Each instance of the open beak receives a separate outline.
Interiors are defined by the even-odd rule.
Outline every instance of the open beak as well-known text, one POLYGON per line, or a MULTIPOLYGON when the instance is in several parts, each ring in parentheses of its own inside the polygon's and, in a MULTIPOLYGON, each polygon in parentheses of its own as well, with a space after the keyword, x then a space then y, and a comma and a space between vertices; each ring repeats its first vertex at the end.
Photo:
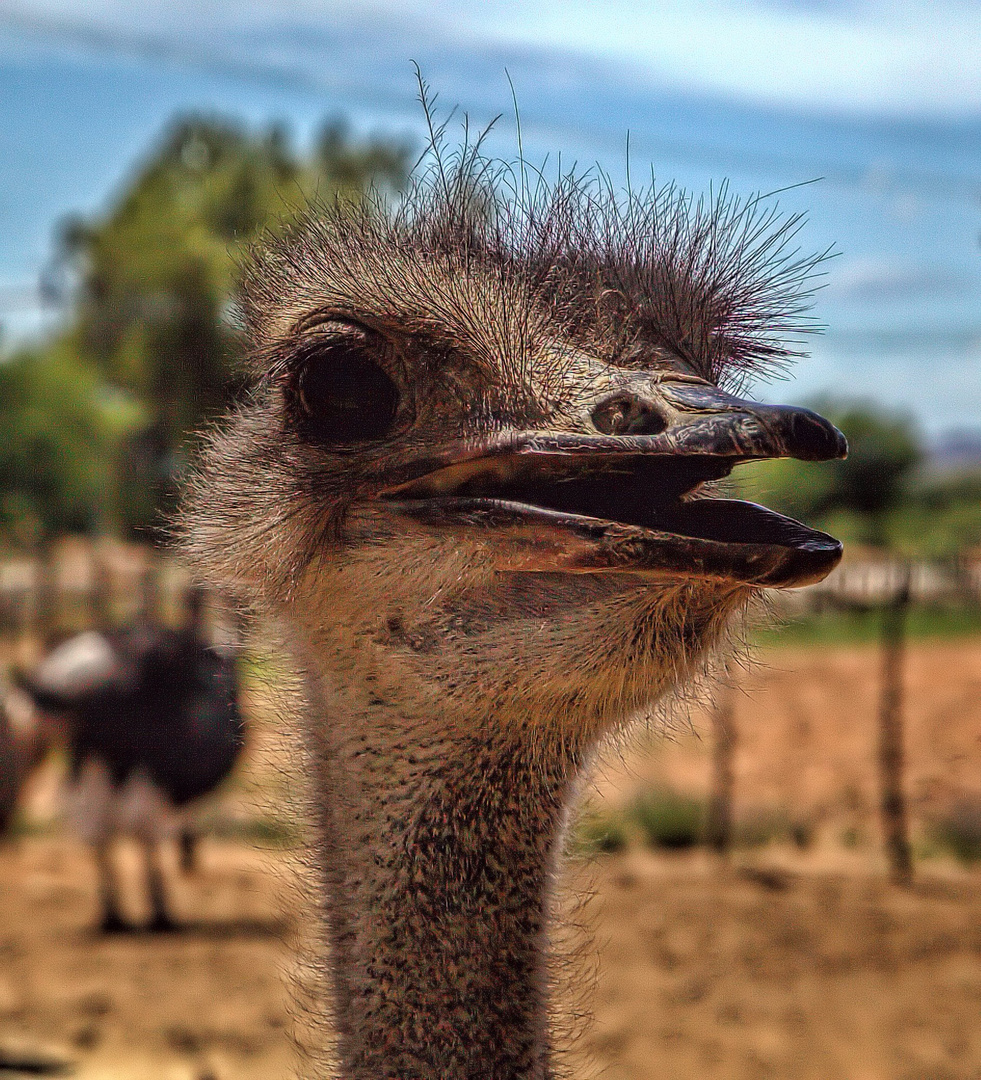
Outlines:
POLYGON ((842 546, 835 538, 760 506, 744 501, 717 498, 704 488, 744 461, 783 457, 817 462, 846 456, 846 440, 832 424, 806 408, 765 405, 734 397, 706 384, 678 380, 657 385, 656 422, 640 425, 655 433, 599 434, 574 434, 534 431, 506 433, 479 444, 453 444, 407 465, 405 474, 378 493, 392 511, 439 532, 478 529, 494 539, 495 567, 507 571, 583 573, 618 572, 649 576, 712 578, 759 587, 795 587, 823 579, 841 559, 842 546))

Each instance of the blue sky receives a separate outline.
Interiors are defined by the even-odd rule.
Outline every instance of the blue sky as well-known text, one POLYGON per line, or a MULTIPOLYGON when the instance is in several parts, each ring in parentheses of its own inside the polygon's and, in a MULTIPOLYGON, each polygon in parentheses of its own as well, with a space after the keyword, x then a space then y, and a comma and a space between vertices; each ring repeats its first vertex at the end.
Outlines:
POLYGON ((981 8, 975 0, 629 0, 479 0, 396 0, 354 3, 349 0, 256 0, 246 5, 228 0, 192 0, 167 4, 136 0, 17 0, 0 4, 0 12, 9 18, 44 19, 98 27, 167 33, 235 35, 291 28, 318 28, 334 20, 393 26, 436 36, 480 49, 492 44, 581 53, 629 64, 636 78, 765 103, 898 114, 976 114, 981 96, 981 8))
POLYGON ((216 0, 163 4, 138 0, 0 0, 0 319, 10 338, 40 325, 30 291, 51 250, 52 230, 68 211, 99 212, 175 112, 197 109, 233 115, 255 125, 286 119, 300 141, 328 116, 347 115, 357 128, 421 136, 410 61, 417 60, 445 104, 459 104, 479 123, 505 113, 491 147, 506 155, 515 152, 508 70, 515 85, 529 156, 600 164, 621 176, 628 130, 634 173, 652 161, 658 180, 675 179, 698 192, 726 177, 735 191, 751 193, 819 180, 780 196, 781 205, 810 217, 801 241, 811 249, 837 248, 815 314, 828 328, 790 385, 761 392, 799 397, 825 391, 873 395, 916 413, 930 432, 981 425, 981 3, 870 0, 633 0, 526 2, 438 0, 362 3, 262 0, 245 5, 216 0))

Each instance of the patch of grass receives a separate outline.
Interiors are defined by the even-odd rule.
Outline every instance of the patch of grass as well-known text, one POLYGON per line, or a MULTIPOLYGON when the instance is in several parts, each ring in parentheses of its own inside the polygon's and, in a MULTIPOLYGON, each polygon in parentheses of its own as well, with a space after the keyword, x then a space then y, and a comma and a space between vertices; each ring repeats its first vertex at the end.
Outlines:
POLYGON ((928 829, 928 837, 937 847, 952 854, 965 865, 970 865, 981 861, 981 800, 973 799, 966 799, 957 803, 943 816, 936 819, 928 829))
POLYGON ((851 826, 842 830, 840 837, 841 845, 845 848, 851 850, 864 847, 866 843, 866 839, 864 833, 857 827, 851 826))
POLYGON ((300 827, 293 823, 280 818, 270 817, 238 818, 217 817, 202 823, 202 830, 206 835, 222 840, 236 841, 263 846, 278 847, 293 847, 300 842, 302 833, 300 827))
POLYGON ((587 856, 617 853, 638 842, 656 848, 671 850, 688 850, 703 841, 705 808, 702 800, 665 789, 658 789, 638 796, 622 808, 591 807, 585 810, 574 825, 568 843, 570 853, 587 856))
MULTIPOLYGON (((705 799, 666 788, 657 788, 637 796, 622 808, 591 807, 585 810, 573 827, 568 842, 569 853, 585 856, 603 855, 620 852, 635 843, 666 851, 686 851, 705 843, 707 805, 705 799)), ((735 825, 734 847, 757 848, 773 843, 791 843, 800 850, 808 849, 814 841, 813 824, 805 819, 793 817, 782 809, 761 809, 742 816, 735 825)))
POLYGON ((628 823, 620 811, 593 809, 583 813, 574 824, 568 840, 568 850, 572 855, 588 856, 617 853, 625 849, 630 842, 630 832, 628 823))
POLYGON ((644 842, 653 847, 675 850, 686 850, 698 845, 703 839, 705 819, 705 806, 702 800, 665 789, 661 789, 639 796, 625 810, 627 821, 636 828, 644 842))
POLYGON ((58 832, 59 824, 54 818, 40 818, 29 815, 21 808, 17 808, 8 824, 6 831, 0 839, 7 838, 11 839, 20 838, 37 838, 53 835, 58 832))
POLYGON ((740 817, 736 824, 734 840, 737 847, 760 848, 776 842, 790 842, 800 850, 806 850, 813 841, 813 826, 805 820, 794 818, 781 809, 758 809, 740 817))
POLYGON ((289 674, 289 670, 284 664, 283 659, 264 652, 244 651, 241 657, 240 663, 243 676, 247 681, 261 684, 276 684, 289 674))
MULTIPOLYGON (((878 642, 881 631, 882 613, 878 608, 861 611, 830 611, 805 615, 760 629, 755 636, 757 643, 764 646, 870 644, 878 642)), ((912 639, 951 639, 981 636, 981 607, 913 607, 908 614, 908 636, 912 639)))

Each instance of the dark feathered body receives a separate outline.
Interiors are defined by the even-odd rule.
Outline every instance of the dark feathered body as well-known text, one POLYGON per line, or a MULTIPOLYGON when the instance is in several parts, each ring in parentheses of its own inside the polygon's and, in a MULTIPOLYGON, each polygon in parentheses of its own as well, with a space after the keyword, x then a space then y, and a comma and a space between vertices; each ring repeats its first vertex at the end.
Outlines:
POLYGON ((5 707, 5 702, 0 701, 0 837, 4 834, 13 814, 20 785, 21 765, 14 741, 13 732, 5 707))
MULTIPOLYGON (((146 774, 177 808, 213 790, 229 774, 244 744, 244 727, 239 707, 234 658, 207 645, 195 633, 146 624, 102 634, 114 660, 102 677, 72 687, 69 680, 46 680, 48 668, 42 663, 31 686, 36 703, 49 710, 62 712, 69 717, 69 745, 72 771, 76 775, 85 759, 95 756, 106 764, 114 784, 120 786, 138 770, 146 774)), ((72 649, 70 640, 60 648, 72 649)))
MULTIPOLYGON (((61 719, 65 726, 69 753, 69 800, 77 827, 101 854, 106 924, 115 927, 121 920, 105 851, 117 832, 133 832, 152 848, 177 829, 176 811, 214 790, 230 773, 245 743, 234 656, 209 645, 195 632, 146 623, 114 631, 88 632, 62 643, 35 670, 24 686, 41 712, 61 719)), ((170 925, 164 908, 162 880, 150 880, 157 922, 170 925)))
POLYGON ((18 800, 29 777, 46 756, 54 737, 39 720, 28 697, 22 691, 0 684, 0 838, 13 820, 18 800))

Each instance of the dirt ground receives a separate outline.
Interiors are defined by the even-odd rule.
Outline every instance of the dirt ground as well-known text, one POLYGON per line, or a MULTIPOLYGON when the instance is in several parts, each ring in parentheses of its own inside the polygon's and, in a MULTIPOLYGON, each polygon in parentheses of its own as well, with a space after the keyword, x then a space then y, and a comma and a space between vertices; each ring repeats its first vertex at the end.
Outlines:
MULTIPOLYGON (((190 925, 181 934, 100 936, 91 929, 97 918, 94 871, 84 847, 64 839, 22 839, 0 849, 0 1061, 49 1057, 74 1062, 83 1080, 276 1080, 294 1075, 286 976, 291 962, 292 912, 284 913, 286 888, 277 858, 239 845, 204 844, 199 873, 181 887, 179 910, 190 925)), ((135 878, 137 851, 121 851, 121 861, 135 878)), ((135 880, 131 881, 130 912, 140 916, 135 880)), ((0 1076, 21 1074, 1 1067, 0 1076)))
MULTIPOLYGON (((870 867, 880 867, 879 790, 877 781, 879 682, 880 657, 875 646, 847 648, 774 648, 759 656, 748 671, 738 671, 733 692, 735 816, 744 820, 777 816, 806 823, 817 845, 830 852, 848 842, 870 867)), ((909 647, 904 678, 906 785, 914 838, 922 850, 930 826, 958 806, 974 808, 981 823, 981 639, 918 642, 909 647)), ((708 709, 696 708, 688 715, 679 710, 668 733, 638 731, 625 750, 609 756, 598 772, 595 787, 600 800, 617 803, 658 785, 701 796, 709 791, 713 749, 708 709)))
MULTIPOLYGON (((981 874, 936 857, 918 862, 918 881, 910 891, 887 885, 877 853, 874 776, 874 652, 829 650, 777 651, 740 688, 737 705, 736 802, 743 811, 780 806, 790 814, 814 814, 820 828, 807 852, 779 846, 740 852, 729 866, 700 852, 676 856, 636 849, 569 868, 569 890, 592 893, 580 916, 590 930, 595 983, 576 1003, 595 1014, 572 1058, 576 1076, 626 1080, 981 1080, 981 874), (845 847, 840 840, 846 827, 860 837, 845 847)), ((0 844, 0 1063, 72 1062, 80 1080, 280 1080, 314 1072, 300 1048, 310 1037, 288 991, 305 920, 291 851, 228 840, 205 840, 198 873, 180 882, 175 903, 188 928, 175 935, 101 938, 91 930, 95 914, 94 872, 85 850, 55 829, 0 844)), ((981 641, 917 646, 911 655, 908 706, 911 790, 919 818, 951 798, 981 791, 981 641)), ((645 738, 604 770, 596 798, 616 801, 653 782, 704 791, 711 748, 707 739, 683 733, 670 740, 645 738)), ((280 728, 261 700, 255 698, 250 766, 212 813, 226 821, 272 821, 285 795, 280 728)), ((43 782, 33 794, 40 815, 48 802, 43 782)), ((135 874, 136 852, 123 849, 121 863, 135 874)), ((0 1066, 0 1077, 26 1073, 0 1066)), ((135 880, 130 903, 139 915, 135 880)))
POLYGON ((637 852, 602 862, 591 912, 599 946, 599 974, 592 1006, 595 1020, 581 1044, 584 1074, 622 1080, 965 1080, 981 1078, 981 879, 928 877, 906 892, 887 885, 880 879, 825 871, 786 873, 769 869, 720 872, 707 861, 637 852))
MULTIPOLYGON (((637 851, 605 859, 582 872, 595 893, 582 914, 595 936, 595 988, 584 1002, 596 1016, 576 1045, 576 1075, 619 1080, 763 1080, 977 1080, 981 1067, 981 877, 931 874, 907 893, 866 875, 782 868, 723 870, 703 856, 664 856, 637 851)), ((102 938, 90 930, 95 913, 93 874, 82 849, 62 839, 30 839, 0 851, 0 1051, 10 1062, 71 1061, 81 1080, 282 1080, 309 1072, 309 1060, 299 1053, 288 982, 295 928, 294 894, 278 856, 237 845, 207 843, 199 875, 182 886, 179 903, 189 928, 176 935, 102 938)))

